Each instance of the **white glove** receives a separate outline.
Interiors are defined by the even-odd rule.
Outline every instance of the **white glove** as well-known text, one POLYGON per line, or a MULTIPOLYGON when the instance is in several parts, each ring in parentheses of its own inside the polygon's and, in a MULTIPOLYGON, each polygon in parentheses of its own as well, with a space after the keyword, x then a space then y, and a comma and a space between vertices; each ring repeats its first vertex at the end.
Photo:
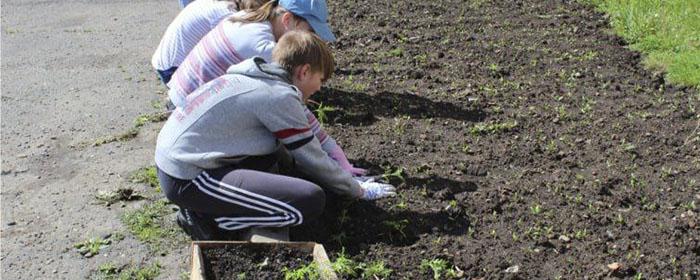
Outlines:
POLYGON ((363 191, 361 199, 366 200, 375 200, 387 197, 396 195, 396 191, 395 187, 389 184, 374 182, 374 177, 366 181, 362 181, 358 180, 363 191))

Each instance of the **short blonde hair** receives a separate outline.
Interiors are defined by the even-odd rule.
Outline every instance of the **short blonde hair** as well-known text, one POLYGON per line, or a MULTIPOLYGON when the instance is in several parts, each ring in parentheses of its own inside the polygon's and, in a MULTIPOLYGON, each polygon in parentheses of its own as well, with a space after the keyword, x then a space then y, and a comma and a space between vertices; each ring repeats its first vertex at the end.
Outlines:
POLYGON ((273 51, 272 56, 272 61, 280 65, 292 75, 296 67, 309 64, 312 72, 319 72, 323 73, 323 81, 329 79, 334 71, 334 59, 329 48, 323 40, 315 34, 307 31, 289 31, 280 38, 273 51))

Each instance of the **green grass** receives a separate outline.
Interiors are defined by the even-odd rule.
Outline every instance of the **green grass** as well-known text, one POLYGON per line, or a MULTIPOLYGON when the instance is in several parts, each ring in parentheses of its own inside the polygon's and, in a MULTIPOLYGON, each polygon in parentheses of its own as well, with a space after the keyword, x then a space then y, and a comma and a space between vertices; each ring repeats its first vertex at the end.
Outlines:
POLYGON ((122 216, 122 221, 133 235, 139 240, 149 245, 150 249, 155 252, 161 252, 165 245, 178 241, 177 235, 179 231, 175 226, 168 223, 165 217, 173 212, 168 204, 166 200, 159 200, 149 204, 146 204, 143 208, 130 211, 126 213, 122 216))
POLYGON ((129 180, 133 183, 144 183, 148 184, 151 188, 159 188, 159 181, 157 177, 157 171, 155 166, 151 166, 149 167, 145 167, 138 170, 129 176, 129 180))
POLYGON ((156 278, 160 274, 161 266, 157 263, 152 264, 147 266, 140 266, 136 267, 126 266, 119 267, 112 263, 105 263, 100 265, 97 272, 96 279, 113 280, 151 280, 156 278))
POLYGON ((669 82, 700 88, 700 1, 692 0, 581 0, 593 5, 601 11, 609 15, 611 25, 617 34, 621 36, 630 44, 632 48, 646 54, 644 62, 650 69, 666 71, 666 78, 669 82))

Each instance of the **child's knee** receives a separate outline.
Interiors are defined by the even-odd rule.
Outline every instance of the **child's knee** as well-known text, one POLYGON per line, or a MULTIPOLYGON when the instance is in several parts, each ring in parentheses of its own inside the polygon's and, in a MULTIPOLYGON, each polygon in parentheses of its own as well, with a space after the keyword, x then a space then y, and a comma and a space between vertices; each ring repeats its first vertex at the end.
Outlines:
POLYGON ((304 189, 304 193, 300 202, 301 209, 304 217, 304 221, 314 220, 320 216, 323 211, 325 207, 326 199, 326 195, 323 189, 318 186, 314 184, 310 184, 304 189))

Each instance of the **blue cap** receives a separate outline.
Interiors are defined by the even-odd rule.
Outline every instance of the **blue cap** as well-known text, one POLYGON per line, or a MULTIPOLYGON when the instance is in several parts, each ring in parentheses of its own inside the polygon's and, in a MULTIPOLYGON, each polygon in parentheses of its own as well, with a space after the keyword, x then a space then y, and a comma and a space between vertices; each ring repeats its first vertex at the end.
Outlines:
POLYGON ((329 42, 336 40, 327 21, 328 15, 327 6, 325 0, 279 0, 279 5, 292 13, 305 19, 310 25, 316 34, 322 39, 329 42))

